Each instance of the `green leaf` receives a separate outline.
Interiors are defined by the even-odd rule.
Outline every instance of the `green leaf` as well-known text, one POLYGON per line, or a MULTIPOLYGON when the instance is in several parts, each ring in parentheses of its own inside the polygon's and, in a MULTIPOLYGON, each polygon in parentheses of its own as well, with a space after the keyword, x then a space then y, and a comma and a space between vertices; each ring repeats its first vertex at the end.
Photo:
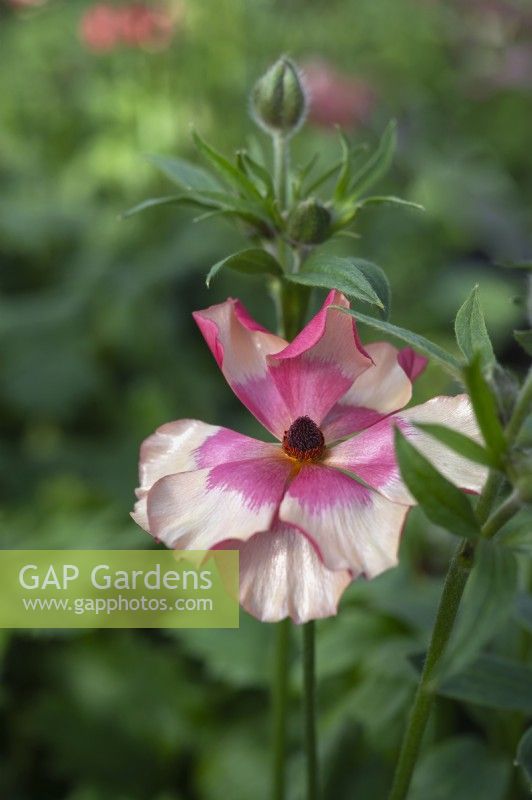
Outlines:
POLYGON ((519 663, 492 655, 483 655, 462 672, 442 682, 438 689, 438 693, 447 697, 491 708, 505 710, 512 710, 528 714, 532 713, 532 668, 519 663))
POLYGON ((444 528, 453 534, 471 539, 477 539, 481 532, 468 496, 446 479, 406 438, 397 427, 395 433, 395 447, 402 477, 407 487, 429 519, 434 523, 444 528))
POLYGON ((532 727, 525 732, 518 745, 516 757, 516 764, 520 766, 523 770, 530 789, 532 790, 532 727))
POLYGON ((441 668, 442 674, 449 675, 463 669, 476 658, 482 647, 493 638, 510 615, 517 586, 517 563, 513 553, 498 546, 492 541, 480 540, 476 548, 474 564, 448 650, 441 668))
POLYGON ((425 211, 425 207, 415 202, 410 201, 394 196, 372 196, 364 199, 359 203, 357 205, 358 209, 371 204, 379 205, 382 204, 387 204, 404 206, 413 208, 421 211, 425 211))
POLYGON ((451 449, 455 452, 473 462, 493 468, 499 468, 499 463, 492 454, 474 440, 458 431, 439 424, 425 423, 418 423, 415 425, 451 449))
POLYGON ((383 134, 376 150, 354 176, 349 188, 350 194, 350 201, 353 202, 359 198, 364 192, 378 181, 388 170, 392 162, 396 146, 396 123, 393 119, 388 125, 383 134))
POLYGON ((528 355, 532 356, 532 330, 514 330, 514 337, 519 344, 528 355))
POLYGON ((157 155, 149 155, 147 158, 149 162, 155 166, 161 171, 171 180, 183 189, 196 191, 211 190, 219 190, 222 188, 220 184, 213 175, 202 168, 184 159, 175 157, 169 157, 157 155))
POLYGON ((193 140, 198 150, 205 158, 222 178, 232 187, 246 196, 250 198, 263 200, 260 194, 253 182, 232 163, 208 144, 193 130, 193 140))
POLYGON ((386 274, 382 268, 372 262, 357 258, 355 261, 357 267, 365 276, 375 291, 382 303, 383 307, 382 312, 385 319, 389 317, 391 306, 391 288, 386 274))
POLYGON ((485 442, 486 448, 499 463, 506 449, 506 442, 504 432, 498 414, 496 401, 492 391, 485 379, 483 374, 480 354, 477 354, 469 365, 465 366, 463 372, 466 385, 469 392, 477 421, 485 442))
POLYGON ((351 315, 357 320, 393 337, 400 339, 413 347, 420 353, 436 361, 450 373, 454 377, 460 377, 460 363, 454 356, 424 337, 383 320, 370 317, 359 312, 343 308, 341 310, 351 315))
POLYGON ((192 196, 180 194, 182 195, 171 195, 147 199, 122 213, 120 218, 125 219, 150 208, 168 205, 187 205, 204 207, 200 203, 196 203, 192 200, 192 196))
POLYGON ((469 363, 473 360, 477 351, 481 356, 482 367, 490 367, 495 361, 492 345, 488 334, 479 298, 478 285, 476 285, 465 302, 457 313, 455 321, 455 332, 458 345, 469 363))
POLYGON ((316 254, 305 262, 300 273, 290 273, 285 276, 287 280, 301 285, 331 289, 336 289, 352 297, 377 306, 384 309, 383 302, 358 264, 358 260, 329 255, 316 254))
POLYGON ((248 174, 255 176, 256 179, 260 181, 264 188, 267 196, 272 197, 274 196, 274 187, 272 178, 267 169, 256 161, 245 151, 241 151, 239 155, 240 155, 243 164, 246 169, 248 174))
POLYGON ((339 129, 340 144, 342 153, 340 169, 334 190, 334 199, 337 201, 342 200, 348 190, 351 177, 351 169, 352 157, 350 144, 343 132, 339 129))
POLYGON ((212 280, 223 268, 229 268, 250 275, 265 274, 281 276, 283 272, 282 268, 273 256, 261 249, 247 249, 233 254, 218 262, 210 269, 206 279, 206 284, 208 288, 212 280))
POLYGON ((481 798, 485 800, 504 800, 509 784, 511 765, 502 756, 495 756, 481 740, 470 736, 460 736, 437 744, 422 755, 414 774, 408 800, 475 800, 481 798))

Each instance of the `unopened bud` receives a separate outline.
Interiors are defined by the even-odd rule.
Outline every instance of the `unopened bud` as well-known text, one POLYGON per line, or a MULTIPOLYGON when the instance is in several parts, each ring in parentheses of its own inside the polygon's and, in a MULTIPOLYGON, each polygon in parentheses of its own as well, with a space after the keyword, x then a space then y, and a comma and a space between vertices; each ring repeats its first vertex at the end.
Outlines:
POLYGON ((285 134, 291 134, 299 127, 305 116, 307 103, 305 93, 300 80, 297 68, 288 58, 284 57, 278 60, 257 82, 252 94, 252 105, 257 122, 268 131, 285 134))
POLYGON ((324 241, 329 237, 330 233, 331 214, 326 207, 314 199, 310 198, 300 203, 292 212, 289 218, 287 235, 292 241, 303 244, 318 244, 324 241))

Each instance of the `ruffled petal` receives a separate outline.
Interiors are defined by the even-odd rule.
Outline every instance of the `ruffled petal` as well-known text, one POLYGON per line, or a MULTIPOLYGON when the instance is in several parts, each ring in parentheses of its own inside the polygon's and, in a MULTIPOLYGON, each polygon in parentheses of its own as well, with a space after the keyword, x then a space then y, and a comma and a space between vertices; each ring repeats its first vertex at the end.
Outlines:
POLYGON ((269 373, 267 357, 285 348, 287 344, 285 340, 269 332, 253 320, 239 300, 229 299, 224 302, 201 311, 194 312, 193 316, 227 381, 239 399, 264 426, 280 440, 291 422, 290 415, 278 389, 269 373))
POLYGON ((290 525, 278 523, 273 530, 256 534, 246 542, 229 541, 220 543, 220 549, 240 549, 240 603, 247 612, 263 622, 275 622, 289 616, 297 625, 311 620, 336 615, 339 599, 353 578, 348 570, 332 571, 324 566, 314 546, 302 532, 290 525))
POLYGON ((467 460, 416 427, 413 423, 438 423, 454 429, 481 443, 481 438, 468 396, 464 394, 454 397, 438 397, 385 419, 355 436, 332 447, 325 463, 333 467, 347 470, 357 475, 367 484, 386 497, 397 503, 415 504, 414 500, 402 482, 394 451, 394 426, 399 426, 402 432, 411 440, 415 447, 427 457, 442 474, 459 487, 469 492, 479 492, 485 482, 487 470, 483 467, 467 460))
POLYGON ((265 457, 276 457, 279 453, 279 447, 271 444, 267 444, 219 426, 210 425, 197 420, 183 419, 166 424, 160 427, 141 444, 139 466, 139 488, 135 491, 138 499, 132 515, 136 522, 147 531, 149 527, 146 508, 146 495, 153 485, 163 476, 214 466, 225 463, 265 457))
POLYGON ((410 401, 412 394, 412 383, 400 361, 401 352, 387 342, 378 342, 367 345, 366 350, 374 363, 357 378, 343 397, 331 410, 324 421, 322 428, 326 441, 337 439, 373 425, 385 416, 402 408, 410 401))
POLYGON ((207 468, 166 476, 160 479, 147 493, 148 529, 152 536, 161 541, 169 548, 184 549, 210 549, 223 540, 230 538, 245 540, 260 531, 269 529, 273 521, 292 469, 292 464, 282 455, 220 464, 207 468))
POLYGON ((296 526, 306 533, 316 545, 326 567, 334 570, 349 569, 354 574, 362 574, 372 577, 395 565, 400 537, 408 510, 408 506, 391 502, 378 493, 366 488, 349 476, 337 470, 321 465, 304 466, 290 485, 281 504, 279 515, 281 520, 296 526))
POLYGON ((268 357, 272 378, 291 415, 291 421, 301 416, 308 416, 319 425, 336 402, 349 388, 355 379, 371 365, 371 361, 359 340, 354 320, 350 316, 331 306, 338 305, 348 308, 350 303, 340 292, 330 291, 321 309, 290 344, 282 350, 268 357))

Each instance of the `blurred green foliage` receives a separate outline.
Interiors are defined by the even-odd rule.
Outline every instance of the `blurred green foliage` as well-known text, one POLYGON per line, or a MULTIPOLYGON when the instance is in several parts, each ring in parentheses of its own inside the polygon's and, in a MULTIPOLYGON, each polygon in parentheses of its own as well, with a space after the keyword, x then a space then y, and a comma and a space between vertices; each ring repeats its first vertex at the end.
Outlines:
MULTIPOLYGON (((391 116, 399 121, 399 156, 382 189, 425 205, 426 214, 401 208, 362 212, 358 228, 361 236, 342 251, 368 258, 386 268, 395 293, 391 319, 454 349, 451 318, 478 281, 488 324, 500 360, 519 371, 525 360, 511 336, 512 327, 524 328, 524 308, 513 300, 521 291, 522 275, 496 269, 496 261, 530 257, 529 217, 532 198, 532 153, 527 126, 532 88, 531 15, 525 1, 344 0, 183 0, 184 17, 168 49, 119 48, 109 53, 92 53, 79 38, 79 24, 90 3, 80 0, 52 0, 37 8, 0 5, 0 178, 0 405, 2 489, 1 547, 140 547, 152 544, 129 519, 139 442, 162 422, 188 415, 248 432, 259 431, 225 385, 192 322, 190 311, 238 294, 263 323, 273 325, 273 310, 251 280, 222 273, 209 291, 203 281, 211 265, 242 244, 230 229, 215 221, 194 225, 191 216, 168 207, 120 222, 119 213, 147 196, 166 193, 168 185, 142 157, 147 153, 192 155, 189 124, 227 152, 258 135, 247 115, 247 93, 254 80, 281 51, 303 62, 323 58, 338 70, 364 80, 376 97, 375 110, 350 133, 374 142, 391 116)), ((268 684, 272 629, 242 615, 241 631, 1 633, 2 687, 0 691, 0 795, 11 800, 242 800, 268 798, 268 684)), ((451 542, 414 511, 404 538, 401 567, 369 584, 359 582, 347 593, 339 619, 319 624, 320 699, 325 798, 384 798, 416 678, 407 656, 424 650, 451 542)), ((518 718, 505 722, 473 705, 440 699, 411 797, 421 800, 482 796, 484 800, 526 797, 525 789, 510 769, 520 728, 518 718), (428 790, 465 760, 478 766, 478 782, 460 796, 451 780, 428 790)), ((310 126, 296 139, 294 160, 302 164, 316 148, 323 164, 338 149, 334 131, 310 126)), ((300 730, 296 713, 290 728, 291 798, 301 798, 300 730)), ((418 384, 417 400, 454 389, 438 368, 432 366, 418 384)), ((510 657, 522 648, 517 622, 507 622, 494 647, 510 657)), ((294 635, 293 709, 301 688, 294 635)))

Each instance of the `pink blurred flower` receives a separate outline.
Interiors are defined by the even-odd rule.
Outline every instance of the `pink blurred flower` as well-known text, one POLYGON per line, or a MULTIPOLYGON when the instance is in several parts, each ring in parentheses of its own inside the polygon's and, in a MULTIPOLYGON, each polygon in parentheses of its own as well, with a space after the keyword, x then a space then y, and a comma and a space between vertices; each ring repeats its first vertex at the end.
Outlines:
POLYGON ((100 3, 91 7, 87 10, 82 18, 80 25, 80 36, 85 45, 90 49, 96 52, 111 52, 118 43, 120 38, 117 23, 117 10, 110 5, 104 3, 100 3))
POLYGON ((290 344, 255 322, 239 301, 230 299, 193 315, 224 376, 237 396, 278 441, 267 444, 234 431, 195 420, 180 420, 162 426, 142 444, 140 456, 140 485, 132 518, 155 538, 174 549, 237 548, 240 552, 240 602, 247 611, 263 621, 275 621, 288 616, 298 623, 335 614, 341 595, 350 582, 360 574, 370 578, 395 565, 401 532, 409 509, 415 502, 401 481, 394 453, 393 434, 396 425, 451 479, 466 490, 479 491, 486 471, 444 447, 412 425, 419 421, 443 423, 477 438, 478 432, 467 396, 441 397, 398 413, 411 400, 413 379, 423 370, 426 360, 409 349, 400 351, 384 341, 362 347, 353 319, 333 306, 350 306, 343 294, 332 291, 319 312, 290 344))
POLYGON ((369 84, 361 79, 338 72, 323 60, 314 60, 303 65, 303 78, 310 97, 309 120, 317 125, 328 127, 338 125, 348 128, 354 127, 368 120, 372 112, 375 102, 375 92, 369 84))
POLYGON ((120 44, 132 47, 151 47, 160 48, 168 45, 172 37, 176 25, 182 19, 182 6, 176 3, 168 10, 162 6, 149 6, 142 3, 133 3, 119 6, 115 6, 105 3, 101 3, 89 8, 82 18, 80 26, 80 37, 88 48, 96 52, 109 52, 120 44))

